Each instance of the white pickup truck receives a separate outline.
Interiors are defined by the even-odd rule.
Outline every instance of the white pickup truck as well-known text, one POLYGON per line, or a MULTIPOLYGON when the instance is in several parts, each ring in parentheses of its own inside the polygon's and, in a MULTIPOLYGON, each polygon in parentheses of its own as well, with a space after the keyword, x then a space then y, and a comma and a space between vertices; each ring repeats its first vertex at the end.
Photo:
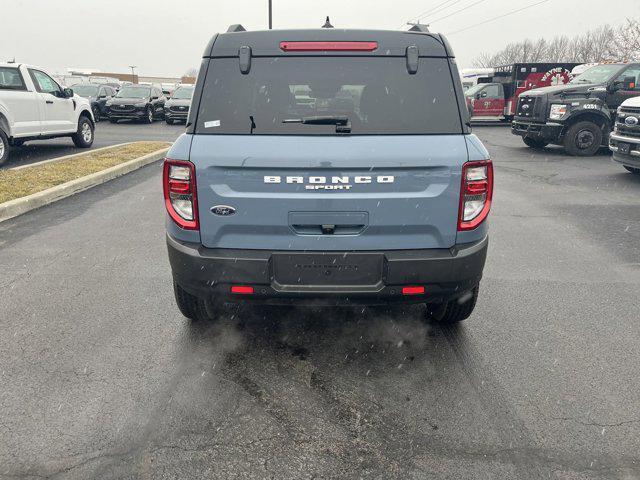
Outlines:
POLYGON ((80 148, 89 148, 94 142, 94 120, 88 100, 73 94, 71 89, 62 87, 49 75, 39 68, 22 64, 0 63, 0 165, 8 160, 10 146, 21 146, 26 141, 47 139, 66 136, 71 137, 75 145, 80 148))

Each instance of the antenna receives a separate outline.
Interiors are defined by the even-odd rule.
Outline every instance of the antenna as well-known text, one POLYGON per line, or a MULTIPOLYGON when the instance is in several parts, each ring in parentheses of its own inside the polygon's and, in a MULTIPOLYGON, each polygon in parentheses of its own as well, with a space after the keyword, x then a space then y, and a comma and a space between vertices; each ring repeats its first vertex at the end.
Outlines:
POLYGON ((325 24, 320 28, 334 28, 332 24, 330 22, 329 16, 327 16, 326 19, 325 24))

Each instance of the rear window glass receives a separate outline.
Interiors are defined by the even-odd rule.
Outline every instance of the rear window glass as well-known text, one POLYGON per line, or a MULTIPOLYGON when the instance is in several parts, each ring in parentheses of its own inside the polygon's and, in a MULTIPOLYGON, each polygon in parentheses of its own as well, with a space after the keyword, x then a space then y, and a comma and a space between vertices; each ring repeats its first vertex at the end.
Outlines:
POLYGON ((15 90, 24 90, 25 86, 22 77, 17 68, 10 68, 0 67, 0 89, 15 90))
POLYGON ((212 58, 204 84, 195 132, 201 134, 229 134, 322 135, 335 134, 335 125, 319 125, 284 122, 288 120, 322 116, 348 117, 352 135, 417 134, 444 134, 461 133, 461 122, 448 64, 445 58, 420 58, 417 74, 408 74, 405 57, 272 57, 268 58, 253 58, 250 72, 244 76, 240 71, 238 58, 212 58))

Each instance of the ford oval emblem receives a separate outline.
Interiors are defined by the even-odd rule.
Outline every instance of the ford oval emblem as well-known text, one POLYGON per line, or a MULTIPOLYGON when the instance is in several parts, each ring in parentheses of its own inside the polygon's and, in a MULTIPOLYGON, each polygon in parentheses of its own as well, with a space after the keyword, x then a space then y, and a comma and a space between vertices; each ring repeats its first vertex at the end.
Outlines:
POLYGON ((216 215, 221 216, 228 216, 232 215, 236 213, 236 209, 233 207, 225 205, 219 205, 211 208, 211 212, 216 215))
POLYGON ((625 120, 625 124, 629 126, 633 126, 638 125, 639 121, 640 120, 636 117, 632 116, 628 116, 625 120))

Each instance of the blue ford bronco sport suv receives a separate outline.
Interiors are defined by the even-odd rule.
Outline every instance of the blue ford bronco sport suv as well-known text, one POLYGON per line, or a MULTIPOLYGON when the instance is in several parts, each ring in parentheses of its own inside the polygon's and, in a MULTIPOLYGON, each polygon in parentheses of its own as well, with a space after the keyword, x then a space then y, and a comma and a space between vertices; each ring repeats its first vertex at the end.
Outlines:
POLYGON ((242 302, 301 305, 368 305, 402 303, 424 303, 430 320, 451 323, 468 318, 475 305, 488 245, 487 217, 492 201, 493 172, 488 153, 476 136, 470 133, 462 87, 451 47, 444 37, 415 27, 410 31, 345 30, 338 29, 247 31, 238 25, 212 38, 204 52, 185 132, 173 145, 164 164, 164 195, 167 212, 167 242, 177 304, 183 315, 194 320, 215 319, 218 304, 242 302))

